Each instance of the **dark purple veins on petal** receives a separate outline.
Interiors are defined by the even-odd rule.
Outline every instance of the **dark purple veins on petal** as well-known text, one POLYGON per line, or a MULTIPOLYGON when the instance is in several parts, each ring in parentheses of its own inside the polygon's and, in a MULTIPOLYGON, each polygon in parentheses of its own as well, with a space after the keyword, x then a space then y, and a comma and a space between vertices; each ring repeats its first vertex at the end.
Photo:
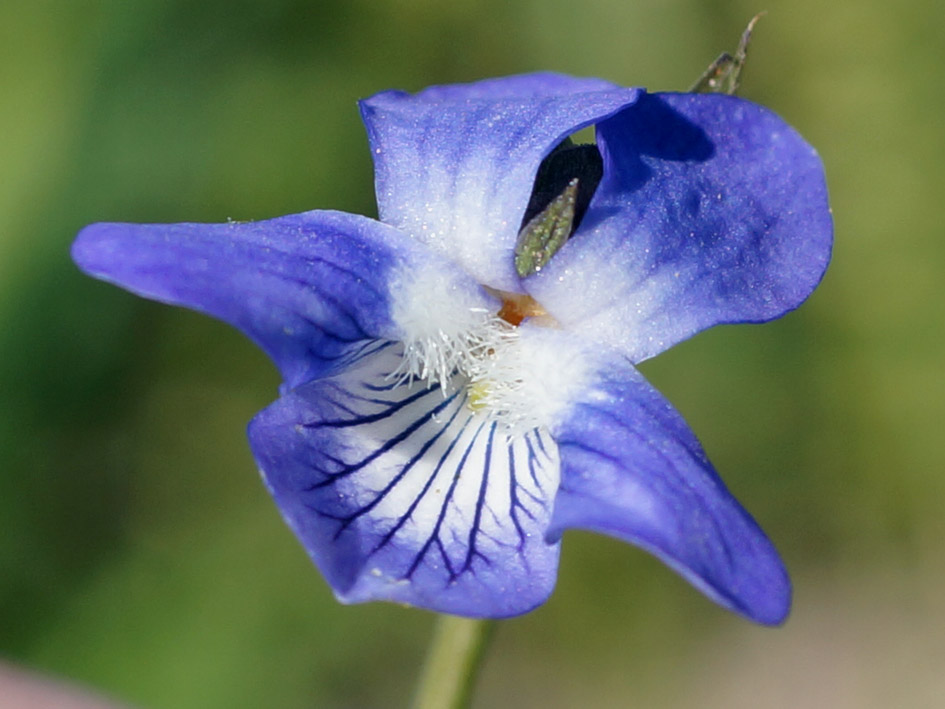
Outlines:
POLYGON ((557 460, 547 436, 536 431, 508 440, 502 425, 469 408, 464 387, 450 385, 446 391, 420 382, 396 384, 388 378, 399 362, 397 348, 385 348, 338 375, 299 388, 259 415, 251 428, 251 441, 272 492, 287 518, 340 596, 346 599, 388 598, 468 614, 511 615, 535 606, 551 589, 558 546, 543 539, 557 482, 557 460), (501 591, 511 583, 521 587, 517 597, 501 591))

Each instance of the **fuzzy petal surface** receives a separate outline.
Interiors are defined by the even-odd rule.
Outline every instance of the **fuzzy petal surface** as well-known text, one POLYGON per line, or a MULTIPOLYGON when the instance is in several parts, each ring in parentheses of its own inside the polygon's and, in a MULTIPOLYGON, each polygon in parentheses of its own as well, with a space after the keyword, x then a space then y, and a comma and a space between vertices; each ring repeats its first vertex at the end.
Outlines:
POLYGON ((637 101, 641 90, 619 88, 603 80, 578 78, 549 73, 542 73, 488 80, 470 84, 432 87, 413 95, 398 91, 382 92, 360 103, 375 163, 375 180, 380 219, 405 231, 460 264, 481 283, 499 289, 521 292, 511 255, 541 159, 566 136, 637 101))
POLYGON ((314 211, 265 221, 216 224, 144 224, 100 223, 84 228, 73 245, 72 258, 87 273, 153 300, 195 309, 234 325, 256 342, 278 364, 286 390, 336 369, 374 338, 400 336, 392 317, 392 294, 406 274, 425 269, 460 282, 468 280, 458 269, 394 228, 361 216, 329 211, 314 211))
POLYGON ((767 321, 797 307, 819 283, 830 257, 833 227, 822 165, 815 151, 789 126, 767 109, 735 97, 713 94, 646 94, 634 105, 597 125, 598 144, 604 160, 604 176, 580 228, 542 271, 525 282, 525 288, 567 329, 620 348, 637 363, 708 327, 722 323, 767 321))
POLYGON ((527 612, 545 600, 555 584, 559 544, 544 541, 558 479, 557 448, 548 434, 533 430, 510 444, 496 422, 467 406, 467 392, 461 387, 445 391, 417 382, 399 385, 389 376, 401 359, 401 344, 379 341, 346 371, 291 391, 257 416, 249 427, 250 442, 265 480, 282 513, 342 602, 388 600, 465 616, 502 617, 527 612))
POLYGON ((569 417, 553 432, 560 450, 561 480, 548 537, 554 542, 566 528, 578 528, 608 534, 648 550, 721 605, 763 624, 782 623, 790 608, 791 584, 776 551, 760 528, 723 485, 696 438, 679 413, 622 357, 611 356, 594 381, 573 404, 569 417))

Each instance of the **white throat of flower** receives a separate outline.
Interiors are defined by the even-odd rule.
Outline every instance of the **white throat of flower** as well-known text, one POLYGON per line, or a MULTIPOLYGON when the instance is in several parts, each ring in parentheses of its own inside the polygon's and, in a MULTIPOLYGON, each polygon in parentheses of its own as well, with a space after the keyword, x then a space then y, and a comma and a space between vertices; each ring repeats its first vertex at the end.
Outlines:
POLYGON ((441 329, 405 338, 402 363, 391 375, 391 379, 397 379, 399 383, 420 380, 430 386, 447 384, 458 373, 474 383, 482 380, 487 362, 494 361, 518 336, 511 325, 482 308, 475 308, 468 312, 481 316, 481 320, 471 327, 451 332, 441 329))
POLYGON ((517 326, 524 317, 533 317, 535 312, 515 309, 516 296, 486 289, 496 300, 486 299, 481 292, 469 293, 456 287, 447 276, 437 274, 404 282, 404 297, 396 299, 395 318, 403 333, 403 356, 399 366, 388 376, 399 385, 420 381, 430 387, 440 385, 445 397, 463 387, 467 409, 505 425, 507 434, 514 435, 549 424, 549 398, 548 383, 543 375, 550 365, 559 369, 558 362, 549 362, 549 353, 536 351, 535 343, 526 342, 517 326))

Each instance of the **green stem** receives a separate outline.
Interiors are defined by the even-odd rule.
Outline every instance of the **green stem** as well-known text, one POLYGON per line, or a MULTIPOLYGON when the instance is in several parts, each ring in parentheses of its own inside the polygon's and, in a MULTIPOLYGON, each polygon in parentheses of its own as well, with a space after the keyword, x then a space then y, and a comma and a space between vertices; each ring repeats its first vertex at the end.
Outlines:
POLYGON ((433 640, 428 653, 412 705, 413 709, 463 709, 468 706, 474 682, 494 625, 494 621, 462 618, 446 615, 440 615, 435 626, 433 640))

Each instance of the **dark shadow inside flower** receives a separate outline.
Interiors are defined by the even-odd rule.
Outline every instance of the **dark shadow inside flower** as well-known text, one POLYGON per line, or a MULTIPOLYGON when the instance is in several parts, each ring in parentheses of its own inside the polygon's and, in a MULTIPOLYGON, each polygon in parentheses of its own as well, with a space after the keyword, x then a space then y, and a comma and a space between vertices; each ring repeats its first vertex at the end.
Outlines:
MULTIPOLYGON (((633 106, 602 122, 601 126, 608 134, 621 136, 619 142, 609 141, 599 145, 568 146, 568 140, 558 146, 540 165, 526 216, 527 220, 561 191, 569 178, 577 176, 582 182, 573 233, 583 226, 583 231, 589 231, 608 218, 619 215, 625 208, 598 199, 585 219, 585 214, 602 181, 608 192, 618 191, 625 200, 639 201, 637 210, 645 209, 646 190, 654 188, 649 182, 659 179, 665 170, 673 171, 673 162, 681 168, 710 161, 716 154, 716 147, 705 131, 673 107, 659 94, 645 94, 633 106), (644 194, 632 196, 643 189, 644 194), (579 201, 586 195, 587 203, 579 201)), ((704 196, 698 188, 674 196, 673 209, 687 219, 694 219, 699 215, 704 196)))
POLYGON ((555 198, 562 193, 573 179, 578 178, 578 190, 571 229, 572 233, 578 228, 603 175, 603 161, 595 143, 577 144, 569 137, 556 146, 549 155, 544 158, 539 166, 526 210, 520 228, 524 226, 551 203, 555 198))
MULTIPOLYGON (((627 148, 634 147, 638 155, 673 161, 705 162, 715 155, 715 148, 705 131, 673 108, 659 94, 646 94, 632 107, 608 119, 620 125, 628 139, 627 148)), ((634 173, 641 182, 646 180, 647 172, 638 169, 620 173, 629 181, 625 182, 626 187, 632 187, 634 173)), ((630 161, 632 151, 628 149, 622 154, 626 161, 617 164, 623 168, 632 168, 630 161)))

